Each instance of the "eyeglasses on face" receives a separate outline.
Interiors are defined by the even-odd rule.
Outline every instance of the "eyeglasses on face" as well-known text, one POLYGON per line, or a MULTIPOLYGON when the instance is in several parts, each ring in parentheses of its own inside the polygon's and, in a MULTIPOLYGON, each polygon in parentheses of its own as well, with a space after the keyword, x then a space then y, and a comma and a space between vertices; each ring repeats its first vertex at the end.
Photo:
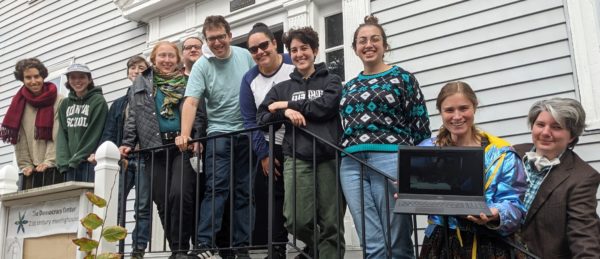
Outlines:
POLYGON ((269 41, 264 41, 255 46, 250 47, 247 49, 251 52, 249 53, 255 54, 257 53, 259 48, 264 51, 269 47, 269 41))
POLYGON ((182 48, 185 50, 189 50, 187 51, 194 49, 194 48, 198 50, 202 49, 201 48, 201 45, 187 45, 182 48))
POLYGON ((218 40, 219 41, 223 41, 227 38, 227 34, 225 33, 226 34, 215 35, 217 36, 206 37, 207 41, 212 42, 214 42, 218 40))
POLYGON ((378 43, 382 41, 382 36, 378 35, 373 35, 369 37, 360 37, 357 39, 357 43, 360 45, 366 45, 369 41, 370 40, 372 44, 378 43))

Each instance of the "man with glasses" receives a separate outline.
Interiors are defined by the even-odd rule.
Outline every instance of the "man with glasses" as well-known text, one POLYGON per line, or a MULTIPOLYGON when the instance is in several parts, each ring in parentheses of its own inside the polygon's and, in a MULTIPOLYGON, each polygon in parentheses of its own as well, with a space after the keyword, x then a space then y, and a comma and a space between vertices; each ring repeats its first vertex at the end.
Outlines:
MULTIPOLYGON (((176 143, 182 151, 187 149, 193 123, 199 100, 204 98, 207 107, 208 123, 207 133, 209 137, 244 129, 239 104, 239 91, 242 77, 255 63, 247 50, 231 45, 232 37, 229 24, 222 16, 207 16, 203 26, 203 34, 208 45, 203 54, 204 58, 195 63, 191 72, 185 94, 186 98, 183 109, 182 116, 181 135, 176 138, 176 143)), ((201 258, 212 258, 215 246, 215 234, 221 229, 221 222, 230 187, 230 171, 233 171, 233 191, 231 199, 234 204, 232 214, 234 223, 232 227, 233 239, 233 247, 248 247, 251 232, 252 220, 251 195, 249 187, 253 177, 253 173, 249 166, 249 140, 247 135, 235 135, 208 140, 206 152, 206 181, 204 197, 201 204, 198 228, 198 250, 193 252, 201 258)), ((237 258, 250 258, 246 249, 237 249, 237 258)))
MULTIPOLYGON (((201 39, 197 37, 192 36, 185 39, 182 44, 182 49, 183 65, 182 72, 188 81, 191 73, 192 68, 196 61, 200 59, 202 55, 202 49, 203 43, 201 39)), ((201 114, 196 117, 202 121, 198 124, 201 128, 197 128, 196 134, 193 138, 197 138, 206 136, 206 128, 207 124, 206 113, 206 108, 205 101, 203 99, 199 99, 199 103, 197 112, 201 114)), ((204 185, 203 177, 201 177, 202 181, 201 180, 202 185, 200 187, 201 192, 200 197, 202 197, 204 188, 203 183, 204 185)), ((199 151, 199 153, 203 153, 201 149, 197 148, 195 150, 199 151)))
MULTIPOLYGON (((194 63, 202 57, 203 42, 200 38, 192 36, 185 39, 182 44, 182 52, 183 62, 182 73, 189 79, 194 63)), ((197 114, 196 118, 200 118, 202 120, 197 125, 201 126, 196 131, 197 135, 192 138, 206 137, 207 118, 206 113, 206 105, 203 97, 202 99, 199 99, 197 114)), ((216 243, 217 246, 229 246, 229 229, 227 225, 222 226, 221 231, 217 232, 216 243)), ((202 141, 196 145, 198 146, 193 150, 198 150, 198 157, 201 161, 201 164, 195 163, 191 163, 197 165, 199 171, 205 169, 206 162, 199 145, 205 146, 207 141, 202 141)), ((199 202, 203 200, 205 188, 205 175, 201 174, 199 177, 198 188, 198 196, 199 202)), ((228 205, 226 206, 222 220, 222 222, 228 223, 230 214, 228 205)), ((220 254, 231 253, 231 251, 220 250, 220 254)), ((225 203, 228 204, 229 200, 225 203)))
POLYGON ((202 49, 203 43, 201 39, 197 37, 192 36, 185 39, 182 44, 183 64, 184 65, 183 70, 184 75, 189 76, 191 72, 193 64, 202 56, 202 49))

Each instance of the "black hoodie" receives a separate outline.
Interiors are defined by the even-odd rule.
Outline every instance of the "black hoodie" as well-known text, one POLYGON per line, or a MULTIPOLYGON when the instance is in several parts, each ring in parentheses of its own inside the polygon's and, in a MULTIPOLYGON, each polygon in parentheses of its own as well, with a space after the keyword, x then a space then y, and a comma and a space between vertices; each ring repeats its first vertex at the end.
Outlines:
MULTIPOLYGON (((305 117, 307 130, 332 143, 337 144, 342 131, 338 112, 341 95, 342 86, 340 77, 329 72, 324 63, 315 64, 315 72, 305 80, 296 68, 290 75, 290 80, 284 81, 273 86, 258 109, 257 116, 257 121, 260 126, 272 122, 286 120, 283 109, 273 113, 269 113, 268 106, 274 102, 281 101, 288 101, 288 108, 298 111, 305 117)), ((313 161, 313 139, 309 134, 296 129, 296 157, 302 160, 313 161)), ((317 140, 314 157, 319 161, 334 159, 337 151, 333 148, 317 140)), ((292 128, 288 127, 285 131, 285 136, 283 146, 284 155, 293 156, 292 137, 292 128)))

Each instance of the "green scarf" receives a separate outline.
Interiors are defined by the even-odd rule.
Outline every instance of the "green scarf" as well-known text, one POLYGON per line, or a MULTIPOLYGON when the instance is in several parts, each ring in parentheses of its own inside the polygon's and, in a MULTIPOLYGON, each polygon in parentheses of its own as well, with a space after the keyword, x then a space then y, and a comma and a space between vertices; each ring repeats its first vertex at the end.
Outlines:
POLYGON ((182 98, 183 98, 187 81, 184 75, 178 71, 170 73, 163 73, 159 72, 157 68, 153 68, 153 76, 154 86, 164 94, 165 96, 164 100, 161 106, 160 113, 161 116, 167 119, 174 119, 174 109, 179 103, 182 98))

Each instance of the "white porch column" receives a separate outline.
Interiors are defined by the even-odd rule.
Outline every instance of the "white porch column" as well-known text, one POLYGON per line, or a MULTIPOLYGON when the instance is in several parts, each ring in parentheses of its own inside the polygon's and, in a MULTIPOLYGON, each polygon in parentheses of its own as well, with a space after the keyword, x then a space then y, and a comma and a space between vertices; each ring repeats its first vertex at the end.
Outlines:
POLYGON ((291 28, 298 28, 306 26, 311 26, 314 25, 312 21, 314 12, 310 11, 311 6, 311 2, 308 0, 290 0, 282 4, 284 8, 287 12, 287 19, 286 23, 285 32, 291 28))
MULTIPOLYGON (((96 154, 97 165, 95 167, 95 194, 103 198, 107 201, 107 206, 104 208, 99 208, 94 205, 93 212, 105 220, 104 226, 113 226, 117 225, 117 210, 119 186, 119 181, 118 177, 120 168, 118 164, 120 157, 119 151, 115 144, 109 141, 106 141, 100 145, 95 154, 96 154)), ((117 252, 117 245, 114 243, 109 243, 104 240, 99 240, 101 232, 97 229, 93 234, 93 239, 101 241, 100 242, 98 249, 99 254, 105 252, 117 252)))
POLYGON ((193 3, 188 5, 184 7, 185 13, 185 27, 186 31, 193 31, 195 30, 197 17, 196 16, 197 12, 196 9, 196 5, 197 4, 193 3))
POLYGON ((0 195, 10 193, 17 192, 18 188, 17 184, 19 176, 18 175, 18 170, 15 166, 11 165, 7 165, 0 169, 0 195))
MULTIPOLYGON (((18 176, 18 170, 15 166, 11 165, 5 165, 0 171, 0 195, 17 192, 18 188, 17 186, 18 176)), ((2 233, 0 236, 0 256, 5 253, 3 250, 5 242, 5 237, 4 233, 6 233, 6 223, 8 219, 8 210, 4 205, 2 201, 0 201, 0 233, 2 233)))
POLYGON ((153 46, 159 41, 160 37, 160 17, 155 17, 151 19, 150 19, 147 24, 147 32, 148 38, 146 44, 146 48, 142 51, 142 55, 145 57, 148 62, 150 62, 150 56, 153 46))
POLYGON ((345 78, 348 80, 355 77, 362 70, 363 66, 361 61, 355 54, 351 46, 356 28, 364 22, 364 17, 371 13, 369 0, 342 0, 343 24, 344 48, 345 78))
MULTIPOLYGON (((344 61, 345 77, 347 81, 357 76, 359 72, 363 70, 363 64, 357 56, 352 48, 352 43, 355 31, 358 26, 364 22, 364 17, 370 14, 370 0, 343 0, 342 3, 343 28, 344 48, 344 61)), ((349 250, 360 249, 360 240, 357 234, 356 227, 352 218, 349 210, 347 210, 344 219, 345 234, 344 235, 346 244, 349 250)))

